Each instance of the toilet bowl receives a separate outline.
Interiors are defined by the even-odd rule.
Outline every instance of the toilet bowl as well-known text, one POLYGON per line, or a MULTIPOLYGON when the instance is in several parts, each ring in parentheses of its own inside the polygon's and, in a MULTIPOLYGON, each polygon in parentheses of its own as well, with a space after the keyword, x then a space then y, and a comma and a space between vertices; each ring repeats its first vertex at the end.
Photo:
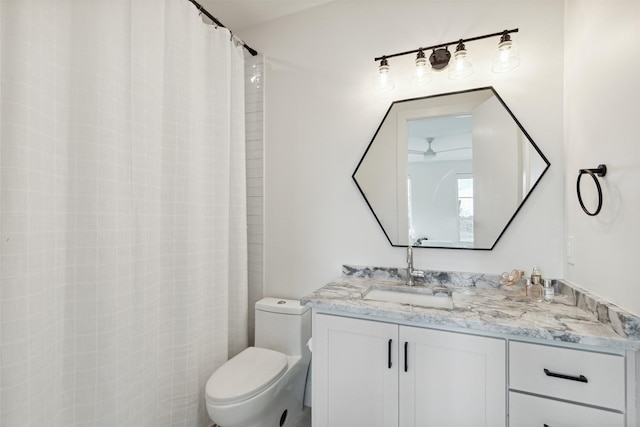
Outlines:
POLYGON ((300 306, 299 301, 273 298, 266 298, 256 303, 256 330, 255 347, 249 347, 225 363, 212 374, 207 383, 205 391, 207 411, 211 419, 221 427, 285 427, 292 426, 302 412, 306 380, 311 354, 306 346, 311 334, 310 311, 305 307, 300 306))

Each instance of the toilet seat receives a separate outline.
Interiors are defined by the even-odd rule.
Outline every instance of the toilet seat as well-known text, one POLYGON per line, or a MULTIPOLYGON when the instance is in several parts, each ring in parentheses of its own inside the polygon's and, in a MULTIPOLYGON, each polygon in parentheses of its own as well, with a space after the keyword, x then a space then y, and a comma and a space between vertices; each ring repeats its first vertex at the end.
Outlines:
POLYGON ((228 361, 215 371, 206 384, 206 397, 209 402, 228 404, 246 400, 256 395, 273 384, 283 375, 287 368, 287 356, 279 352, 263 348, 249 347, 228 361))

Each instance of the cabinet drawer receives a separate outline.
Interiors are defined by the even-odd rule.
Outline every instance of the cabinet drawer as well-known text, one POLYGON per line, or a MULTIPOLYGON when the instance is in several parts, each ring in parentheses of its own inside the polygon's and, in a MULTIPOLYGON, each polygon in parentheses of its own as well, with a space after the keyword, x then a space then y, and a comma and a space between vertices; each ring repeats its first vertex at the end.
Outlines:
POLYGON ((509 342, 509 388, 543 395, 624 411, 625 405, 625 361, 623 356, 613 355, 519 342, 509 342))
POLYGON ((623 414, 548 399, 511 392, 509 392, 509 425, 516 427, 604 427, 625 427, 625 418, 623 414))

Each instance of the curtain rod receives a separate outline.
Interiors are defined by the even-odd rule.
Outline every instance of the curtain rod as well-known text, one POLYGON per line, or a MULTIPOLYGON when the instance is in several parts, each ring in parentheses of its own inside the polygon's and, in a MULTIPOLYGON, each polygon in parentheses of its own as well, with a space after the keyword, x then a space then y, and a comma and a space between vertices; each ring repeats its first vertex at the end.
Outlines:
MULTIPOLYGON (((194 0, 189 0, 199 11, 199 12, 203 14, 212 21, 218 26, 224 28, 228 28, 212 15, 200 4, 194 0)), ((257 51, 249 46, 243 41, 242 42, 243 46, 252 56, 256 56, 258 53, 257 51)), ((229 30, 231 33, 233 36, 233 31, 229 30)))

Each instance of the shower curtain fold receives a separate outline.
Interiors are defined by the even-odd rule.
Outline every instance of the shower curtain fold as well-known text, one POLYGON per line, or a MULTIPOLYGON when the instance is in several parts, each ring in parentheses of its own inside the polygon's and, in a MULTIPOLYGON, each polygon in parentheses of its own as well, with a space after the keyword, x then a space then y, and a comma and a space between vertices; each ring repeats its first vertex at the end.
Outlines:
POLYGON ((151 2, 136 0, 84 2, 58 1, 0 1, 0 426, 132 426, 209 426, 203 394, 206 381, 215 368, 247 346, 247 264, 243 52, 231 42, 228 31, 203 24, 196 9, 187 1, 160 0, 151 2))

